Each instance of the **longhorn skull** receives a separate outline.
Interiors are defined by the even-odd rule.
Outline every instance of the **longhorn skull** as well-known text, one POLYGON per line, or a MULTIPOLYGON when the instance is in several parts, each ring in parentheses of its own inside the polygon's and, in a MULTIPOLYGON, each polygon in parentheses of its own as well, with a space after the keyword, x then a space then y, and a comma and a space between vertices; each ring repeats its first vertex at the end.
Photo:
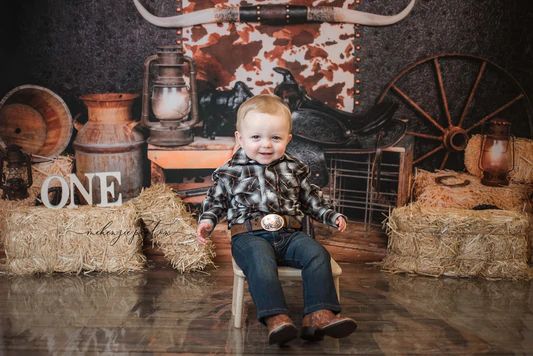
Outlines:
POLYGON ((388 16, 378 15, 349 9, 326 6, 307 7, 305 6, 276 4, 266 5, 232 6, 224 8, 214 8, 201 10, 181 15, 166 17, 157 17, 146 10, 138 0, 133 0, 136 7, 143 18, 156 26, 170 28, 187 27, 201 24, 231 22, 259 22, 272 25, 301 23, 308 22, 329 22, 357 24, 371 26, 386 26, 400 21, 408 15, 414 6, 416 0, 412 0, 399 14, 388 16))

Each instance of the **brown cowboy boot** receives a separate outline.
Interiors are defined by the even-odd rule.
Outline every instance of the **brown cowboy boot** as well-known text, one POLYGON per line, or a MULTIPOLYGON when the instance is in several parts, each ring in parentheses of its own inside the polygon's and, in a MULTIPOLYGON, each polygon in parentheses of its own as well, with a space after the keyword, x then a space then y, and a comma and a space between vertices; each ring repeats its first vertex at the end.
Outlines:
POLYGON ((290 318, 287 314, 278 314, 266 318, 265 320, 268 330, 268 341, 270 345, 277 343, 277 344, 281 345, 297 337, 298 332, 294 324, 290 318))
POLYGON ((335 315, 331 310, 323 309, 308 314, 304 316, 302 323, 301 338, 310 341, 318 341, 322 340, 324 335, 327 335, 336 338, 340 338, 345 337, 352 333, 356 329, 357 325, 352 319, 335 315))

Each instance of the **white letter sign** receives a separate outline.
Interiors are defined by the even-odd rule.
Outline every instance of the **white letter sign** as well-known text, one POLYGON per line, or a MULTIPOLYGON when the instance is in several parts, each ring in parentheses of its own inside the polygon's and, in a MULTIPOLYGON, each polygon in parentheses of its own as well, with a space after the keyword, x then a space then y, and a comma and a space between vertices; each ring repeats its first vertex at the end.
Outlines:
POLYGON ((117 180, 120 187, 121 181, 121 176, 120 172, 107 172, 105 173, 95 173, 95 175, 99 177, 100 181, 100 193, 101 195, 100 200, 100 204, 97 204, 97 206, 102 207, 107 207, 118 206, 122 205, 122 195, 120 192, 118 195, 117 201, 110 203, 108 201, 107 192, 111 193, 111 197, 114 198, 114 181, 108 187, 107 182, 107 177, 115 177, 117 180))
POLYGON ((115 183, 111 182, 108 186, 107 181, 107 177, 114 177, 118 183, 117 191, 119 190, 121 183, 121 176, 120 172, 101 172, 96 173, 85 173, 88 184, 88 188, 87 190, 75 174, 70 174, 70 190, 69 185, 63 177, 56 175, 48 176, 41 185, 41 199, 45 207, 55 209, 64 208, 70 196, 71 200, 69 206, 71 208, 77 207, 74 201, 75 189, 76 187, 82 196, 89 205, 93 205, 92 186, 92 180, 95 175, 100 179, 100 203, 96 205, 99 207, 112 207, 122 205, 122 193, 118 193, 117 201, 109 202, 108 197, 108 193, 111 193, 111 198, 115 198, 115 183), (58 205, 52 205, 49 198, 48 193, 50 182, 55 179, 59 180, 61 187, 61 200, 58 205))

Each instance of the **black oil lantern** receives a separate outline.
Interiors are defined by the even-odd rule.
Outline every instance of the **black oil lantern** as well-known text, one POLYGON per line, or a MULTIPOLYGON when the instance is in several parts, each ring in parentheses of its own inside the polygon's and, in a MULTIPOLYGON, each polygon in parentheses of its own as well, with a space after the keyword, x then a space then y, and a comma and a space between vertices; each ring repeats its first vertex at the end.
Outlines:
POLYGON ((193 126, 199 123, 196 82, 196 74, 193 60, 183 54, 182 46, 160 46, 156 54, 145 59, 144 68, 142 103, 142 114, 141 123, 150 130, 150 136, 147 142, 157 146, 179 146, 188 144, 193 141, 193 126), (187 85, 183 75, 186 67, 188 66, 190 89, 187 85), (149 121, 150 107, 158 122, 149 121), (151 74, 151 68, 155 68, 155 75, 151 74), (190 113, 191 119, 187 120, 190 113))
POLYGON ((22 151, 19 145, 8 145, 6 151, 0 157, 0 166, 1 170, 0 187, 3 190, 2 199, 13 200, 21 200, 26 198, 29 196, 28 189, 33 183, 32 177, 30 156, 22 151))
POLYGON ((511 122, 501 119, 492 119, 489 124, 488 134, 483 136, 478 164, 483 173, 481 183, 488 186, 505 186, 509 184, 509 174, 514 168, 514 140, 511 136, 511 122))

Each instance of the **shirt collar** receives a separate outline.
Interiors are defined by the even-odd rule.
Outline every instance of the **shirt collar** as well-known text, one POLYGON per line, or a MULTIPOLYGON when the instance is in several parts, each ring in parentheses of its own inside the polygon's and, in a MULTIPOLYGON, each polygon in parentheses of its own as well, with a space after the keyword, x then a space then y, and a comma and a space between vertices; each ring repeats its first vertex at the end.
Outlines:
MULTIPOLYGON (((229 163, 230 166, 239 165, 257 164, 257 161, 251 159, 247 156, 242 148, 239 148, 234 154, 231 159, 229 163)), ((279 162, 283 160, 286 160, 293 161, 292 157, 286 153, 281 157, 281 158, 269 164, 271 165, 279 162)))

